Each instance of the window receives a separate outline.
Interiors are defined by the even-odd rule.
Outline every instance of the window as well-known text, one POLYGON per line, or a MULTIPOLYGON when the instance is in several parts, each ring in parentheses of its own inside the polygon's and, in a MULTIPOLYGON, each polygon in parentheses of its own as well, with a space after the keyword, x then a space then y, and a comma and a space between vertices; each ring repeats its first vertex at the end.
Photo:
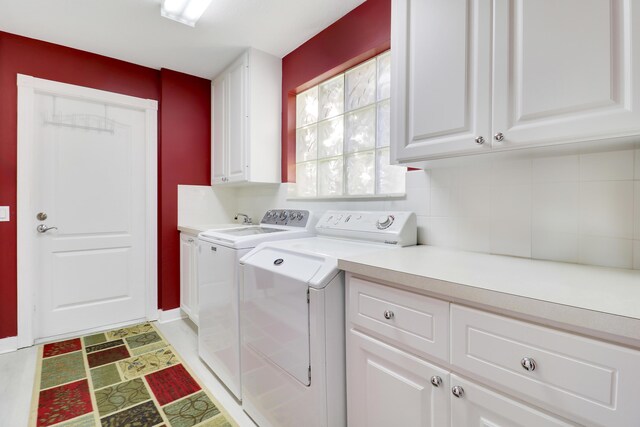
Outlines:
POLYGON ((299 197, 339 197, 401 194, 405 192, 405 167, 389 166, 390 124, 390 50, 297 95, 296 102, 296 192, 299 197))

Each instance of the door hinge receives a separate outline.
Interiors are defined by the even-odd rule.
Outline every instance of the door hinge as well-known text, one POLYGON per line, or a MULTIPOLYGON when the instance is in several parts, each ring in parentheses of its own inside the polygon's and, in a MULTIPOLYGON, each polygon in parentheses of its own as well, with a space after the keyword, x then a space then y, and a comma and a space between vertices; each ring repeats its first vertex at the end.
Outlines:
POLYGON ((307 290, 307 302, 309 305, 310 301, 310 292, 308 288, 307 290))
POLYGON ((309 364, 308 371, 308 380, 310 384, 311 381, 311 367, 309 364))

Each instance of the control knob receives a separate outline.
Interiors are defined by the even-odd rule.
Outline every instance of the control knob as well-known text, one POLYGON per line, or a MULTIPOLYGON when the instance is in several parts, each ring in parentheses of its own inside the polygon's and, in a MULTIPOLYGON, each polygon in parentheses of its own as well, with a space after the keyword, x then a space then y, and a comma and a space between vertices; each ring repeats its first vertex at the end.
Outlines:
POLYGON ((382 230, 386 229, 392 225, 395 219, 396 218, 392 215, 386 215, 379 218, 376 223, 376 227, 381 230, 382 230))
POLYGON ((289 216, 289 212, 287 211, 283 211, 280 215, 280 219, 283 220, 287 219, 289 216))

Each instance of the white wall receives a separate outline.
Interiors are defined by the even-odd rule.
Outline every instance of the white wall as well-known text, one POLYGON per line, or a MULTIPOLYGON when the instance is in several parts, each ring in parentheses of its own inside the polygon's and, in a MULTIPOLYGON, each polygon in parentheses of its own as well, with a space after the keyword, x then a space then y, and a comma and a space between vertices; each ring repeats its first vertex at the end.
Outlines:
POLYGON ((268 208, 305 208, 321 213, 329 209, 374 210, 412 210, 418 215, 419 243, 482 252, 615 267, 640 269, 640 149, 592 154, 547 157, 513 161, 498 161, 470 166, 449 167, 407 173, 407 197, 401 200, 339 201, 312 201, 286 200, 291 183, 277 186, 241 188, 236 193, 236 209, 250 215, 257 221, 268 208))

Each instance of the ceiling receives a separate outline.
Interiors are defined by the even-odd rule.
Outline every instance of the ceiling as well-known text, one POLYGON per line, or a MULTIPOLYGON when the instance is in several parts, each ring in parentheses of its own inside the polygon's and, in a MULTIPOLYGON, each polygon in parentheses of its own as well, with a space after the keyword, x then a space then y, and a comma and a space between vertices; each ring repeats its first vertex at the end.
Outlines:
POLYGON ((365 0, 214 0, 194 28, 160 17, 160 0, 0 0, 0 30, 83 50, 158 69, 166 68, 206 78, 212 78, 249 46, 282 57, 363 2, 365 0))

